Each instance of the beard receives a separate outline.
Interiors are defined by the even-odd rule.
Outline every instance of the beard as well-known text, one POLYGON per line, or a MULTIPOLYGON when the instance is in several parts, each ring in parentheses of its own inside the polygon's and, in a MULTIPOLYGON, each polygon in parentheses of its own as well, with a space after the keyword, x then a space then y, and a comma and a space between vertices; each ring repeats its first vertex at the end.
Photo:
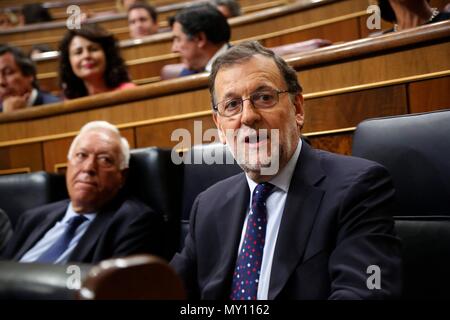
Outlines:
POLYGON ((257 129, 242 127, 229 135, 227 131, 226 139, 234 158, 240 167, 247 173, 252 173, 258 176, 261 175, 273 175, 278 172, 280 156, 279 130, 275 129, 270 130, 264 129, 257 129))

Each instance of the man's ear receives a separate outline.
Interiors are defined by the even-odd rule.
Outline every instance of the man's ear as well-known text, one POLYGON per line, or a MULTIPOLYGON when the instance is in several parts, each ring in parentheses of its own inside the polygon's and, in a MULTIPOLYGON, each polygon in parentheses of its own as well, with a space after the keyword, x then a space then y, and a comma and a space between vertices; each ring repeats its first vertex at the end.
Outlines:
POLYGON ((219 119, 217 113, 213 112, 212 117, 213 115, 213 120, 217 128, 219 134, 219 138, 222 144, 226 144, 226 137, 219 119))
POLYGON ((293 105, 294 103, 295 111, 295 116, 297 124, 300 130, 303 128, 304 122, 304 116, 305 118, 304 109, 304 99, 302 94, 300 93, 298 93, 294 98, 293 105))
POLYGON ((204 48, 206 45, 208 41, 208 40, 205 33, 204 32, 200 32, 196 35, 197 39, 197 46, 200 48, 204 48))

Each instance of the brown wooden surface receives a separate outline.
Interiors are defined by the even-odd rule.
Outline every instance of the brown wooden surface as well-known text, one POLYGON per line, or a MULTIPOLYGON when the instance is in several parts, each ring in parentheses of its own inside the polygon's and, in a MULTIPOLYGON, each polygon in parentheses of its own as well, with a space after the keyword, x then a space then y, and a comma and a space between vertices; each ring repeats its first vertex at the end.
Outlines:
POLYGON ((352 143, 353 133, 337 133, 335 134, 317 135, 309 136, 308 139, 310 140, 311 144, 314 148, 321 149, 327 151, 345 155, 351 155, 352 143))
POLYGON ((31 144, 15 145, 4 147, 0 147, 0 170, 6 169, 17 168, 28 168, 32 171, 38 171, 44 169, 43 162, 43 155, 41 147, 41 143, 29 143, 31 144))
POLYGON ((382 116, 403 114, 407 113, 407 102, 406 89, 404 85, 397 85, 337 95, 333 95, 314 99, 307 100, 305 104, 305 122, 304 131, 305 133, 317 131, 330 130, 355 126, 363 120, 368 118, 382 116))
MULTIPOLYGON (((337 22, 328 23, 325 21, 319 25, 315 24, 307 25, 302 28, 294 28, 283 31, 255 37, 256 40, 260 40, 262 44, 268 47, 272 47, 287 44, 318 38, 330 40, 333 42, 348 41, 354 40, 359 38, 357 25, 359 20, 359 16, 353 16, 337 22)), ((154 77, 159 77, 162 67, 167 64, 176 63, 180 62, 179 54, 168 54, 159 56, 142 58, 127 61, 132 79, 141 84, 144 83, 152 82, 154 77)), ((39 83, 44 90, 52 92, 58 92, 59 86, 56 71, 49 71, 58 69, 58 62, 56 58, 51 60, 45 60, 38 64, 38 69, 42 73, 38 74, 39 83)))
MULTIPOLYGON (((411 92, 418 94, 428 91, 426 83, 430 86, 435 85, 434 80, 441 86, 448 84, 450 65, 449 56, 441 53, 449 52, 449 42, 450 21, 405 32, 382 37, 365 42, 358 41, 319 50, 316 57, 305 53, 287 60, 296 68, 306 93, 306 116, 305 133, 316 133, 324 130, 341 129, 355 126, 360 121, 366 118, 406 113, 412 109, 408 102, 420 100, 411 98, 411 92), (335 72, 323 78, 313 76, 321 73, 323 68, 334 68, 335 72), (347 57, 342 53, 347 51, 347 57), (323 56, 323 61, 317 58, 323 56), (323 90, 340 89, 332 91, 323 90)), ((0 149, 8 148, 72 137, 85 122, 97 119, 103 119, 135 132, 137 148, 153 145, 162 146, 172 146, 178 143, 170 141, 169 133, 174 129, 181 127, 190 129, 194 120, 206 120, 203 124, 204 129, 211 127, 209 94, 207 88, 207 74, 193 76, 152 84, 120 92, 116 92, 78 99, 59 104, 24 110, 9 114, 0 115, 0 149)), ((443 99, 446 105, 450 105, 447 94, 443 99)), ((22 167, 13 162, 13 168, 22 167)))
POLYGON ((433 79, 411 83, 408 88, 410 113, 424 112, 450 108, 450 77, 442 77, 444 78, 433 79))

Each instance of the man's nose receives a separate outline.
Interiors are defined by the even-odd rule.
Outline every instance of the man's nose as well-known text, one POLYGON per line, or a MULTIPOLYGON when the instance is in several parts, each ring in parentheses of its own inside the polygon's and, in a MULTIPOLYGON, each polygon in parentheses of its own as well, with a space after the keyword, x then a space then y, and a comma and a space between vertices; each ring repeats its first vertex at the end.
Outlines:
POLYGON ((256 109, 253 105, 250 99, 245 99, 243 101, 241 117, 241 123, 246 125, 248 126, 252 126, 252 124, 260 119, 260 115, 256 109))
POLYGON ((82 166, 82 170, 91 174, 96 172, 97 168, 97 164, 96 159, 94 155, 90 155, 90 156, 86 158, 83 162, 82 166))

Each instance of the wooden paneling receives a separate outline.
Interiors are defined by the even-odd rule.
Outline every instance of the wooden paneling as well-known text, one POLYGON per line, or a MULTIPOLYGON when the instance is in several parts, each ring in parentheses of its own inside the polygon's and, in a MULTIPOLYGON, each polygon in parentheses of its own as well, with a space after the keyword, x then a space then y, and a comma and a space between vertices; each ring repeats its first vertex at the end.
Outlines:
POLYGON ((26 168, 30 168, 31 171, 38 171, 44 169, 43 162, 43 156, 41 147, 42 147, 41 143, 32 143, 23 145, 9 146, 0 148, 0 169, 26 168))
POLYGON ((310 132, 336 129, 356 126, 360 122, 368 118, 383 116, 403 114, 407 113, 407 102, 405 85, 398 85, 354 92, 312 99, 305 102, 305 123, 303 132, 310 132))
MULTIPOLYGON (((306 93, 306 121, 304 130, 306 134, 356 126, 362 120, 375 117, 408 113, 408 101, 417 100, 408 95, 407 86, 412 83, 409 92, 427 92, 425 83, 430 81, 430 86, 436 86, 431 80, 445 81, 437 92, 448 91, 449 57, 445 53, 449 50, 450 21, 401 33, 383 36, 365 41, 360 40, 317 50, 315 54, 305 53, 289 57, 288 62, 296 68, 306 93), (321 73, 323 68, 335 68, 335 73, 314 78, 314 73, 321 73), (422 88, 413 90, 416 85, 422 88)), ((34 143, 44 143, 58 139, 70 138, 84 123, 97 119, 107 120, 124 129, 136 130, 136 146, 141 147, 154 145, 168 147, 176 145, 179 141, 170 141, 170 135, 174 129, 185 128, 191 133, 193 120, 202 119, 203 131, 213 126, 210 116, 210 103, 206 74, 192 76, 143 86, 132 89, 73 100, 58 104, 22 110, 13 113, 0 115, 0 147, 7 148, 34 143)), ((345 153, 345 143, 322 134, 317 142, 329 149, 336 148, 345 153)))
MULTIPOLYGON (((307 67, 299 73, 299 79, 304 85, 305 92, 314 92, 364 84, 389 80, 399 78, 412 76, 450 69, 450 61, 448 53, 450 49, 450 42, 447 42, 425 47, 416 46, 406 50, 402 50, 375 55, 371 55, 363 56, 358 60, 348 59, 344 60, 340 63, 324 63, 324 65, 307 67)), ((326 47, 315 52, 326 51, 326 47)), ((298 65, 298 69, 302 69, 302 65, 298 65)), ((348 51, 352 48, 346 48, 348 51)))
POLYGON ((327 151, 345 155, 351 155, 353 133, 334 133, 336 134, 317 135, 309 136, 308 139, 310 140, 311 144, 314 148, 321 149, 327 151))
POLYGON ((142 147, 156 146, 170 148, 177 145, 177 149, 183 149, 192 147, 192 145, 213 142, 209 140, 203 140, 203 133, 210 128, 216 129, 211 115, 207 115, 190 119, 178 120, 167 122, 153 124, 136 128, 137 146, 142 147), (185 130, 189 131, 190 138, 188 139, 183 137, 178 140, 171 141, 172 133, 176 130, 185 130), (194 121, 197 121, 197 130, 194 135, 194 121))
POLYGON ((359 39, 358 26, 358 18, 350 19, 327 24, 298 31, 275 36, 270 38, 265 38, 262 42, 266 47, 271 47, 313 39, 324 39, 332 41, 330 42, 349 41, 359 39))
POLYGON ((424 112, 450 108, 450 77, 443 77, 441 78, 433 79, 410 83, 408 88, 410 113, 424 112))

